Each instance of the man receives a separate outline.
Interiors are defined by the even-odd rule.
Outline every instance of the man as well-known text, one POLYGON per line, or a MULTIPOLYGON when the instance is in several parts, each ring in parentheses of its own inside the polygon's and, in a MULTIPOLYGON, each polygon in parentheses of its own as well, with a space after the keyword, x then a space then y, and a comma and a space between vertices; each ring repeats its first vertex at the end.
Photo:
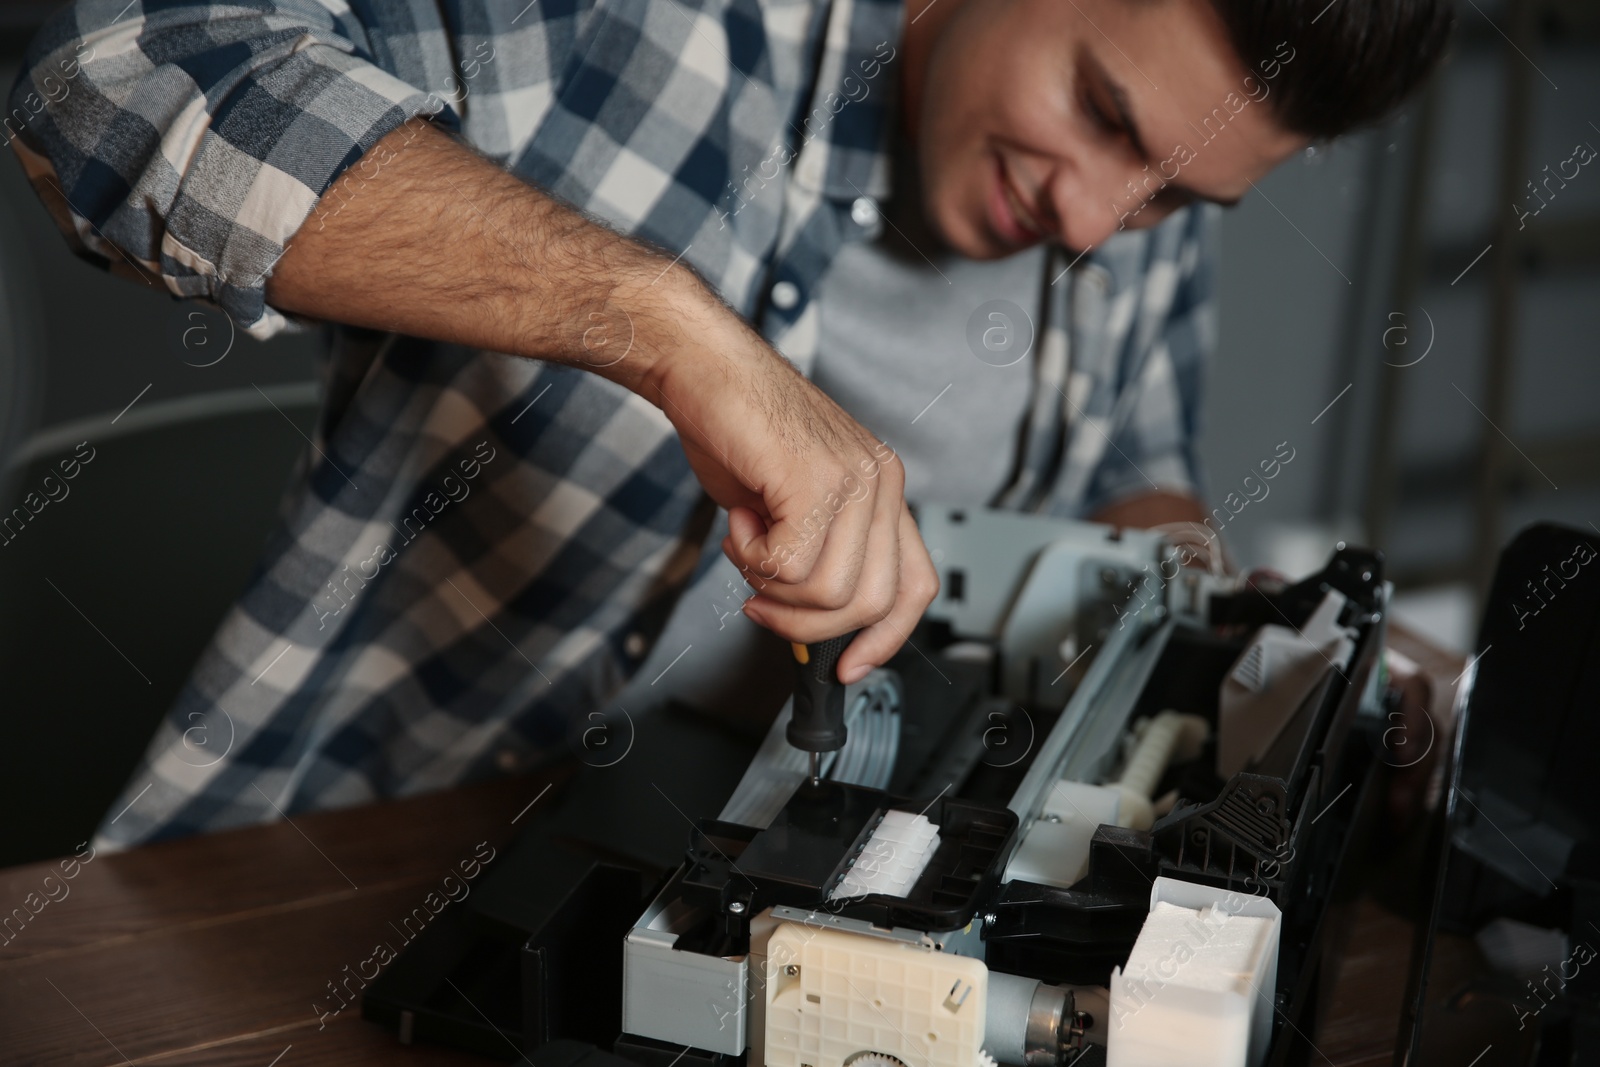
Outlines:
MULTIPOLYGON (((812 641, 861 628, 838 670, 850 682, 897 651, 938 588, 904 497, 907 478, 938 494, 943 463, 985 450, 1000 461, 953 491, 998 506, 1140 524, 1202 519, 1192 447, 1201 357, 1209 335, 1211 213, 1190 201, 1232 202, 1304 144, 1383 114, 1427 72, 1441 51, 1450 19, 1440 0, 1215 0, 722 0, 478 2, 261 0, 243 2, 80 0, 41 32, 14 92, 7 136, 61 225, 103 262, 159 276, 174 293, 214 301, 259 338, 298 318, 340 323, 326 367, 326 404, 304 474, 257 574, 205 653, 100 841, 115 846, 444 785, 538 760, 636 671, 693 573, 717 505, 728 510, 722 548, 753 592, 742 614, 787 639, 812 641), (932 348, 1010 375, 973 388, 1007 398, 994 418, 965 411, 972 439, 914 440, 938 381, 895 378, 906 419, 865 428, 803 374, 849 382, 920 325, 902 266, 920 259, 963 296, 1013 294, 932 348)), ((852 403, 864 411, 884 396, 857 380, 852 403)))

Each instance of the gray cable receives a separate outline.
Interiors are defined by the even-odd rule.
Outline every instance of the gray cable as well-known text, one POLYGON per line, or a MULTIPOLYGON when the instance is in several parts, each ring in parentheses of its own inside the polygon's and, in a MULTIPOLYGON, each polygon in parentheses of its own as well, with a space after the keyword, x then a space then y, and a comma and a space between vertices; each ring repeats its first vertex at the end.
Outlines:
MULTIPOLYGON (((880 668, 846 688, 845 722, 849 736, 843 749, 826 755, 821 764, 821 774, 831 780, 880 789, 885 788, 892 777, 900 740, 900 719, 904 689, 897 672, 880 668)), ((787 701, 718 819, 736 824, 765 828, 809 774, 809 755, 789 745, 784 732, 793 708, 787 701)))

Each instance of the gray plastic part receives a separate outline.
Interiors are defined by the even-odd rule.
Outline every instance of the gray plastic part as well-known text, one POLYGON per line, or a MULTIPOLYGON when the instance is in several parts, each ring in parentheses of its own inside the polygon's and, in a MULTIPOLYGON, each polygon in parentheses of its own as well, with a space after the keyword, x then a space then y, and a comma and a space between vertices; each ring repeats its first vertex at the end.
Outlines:
POLYGON ((1040 814, 1056 782, 1066 779, 1077 781, 1099 781, 1107 774, 1138 698, 1152 674, 1173 628, 1170 618, 1158 623, 1152 614, 1110 632, 1103 647, 1040 747, 1032 765, 1007 805, 1020 818, 1019 837, 1027 833, 1040 814))
POLYGON ((622 1028, 626 1033, 736 1056, 746 1049, 747 960, 743 957, 721 958, 675 949, 680 932, 691 924, 695 915, 668 905, 678 899, 679 871, 641 917, 624 940, 622 1028))
MULTIPOLYGON (((1089 601, 1104 600, 1114 604, 1144 576, 1130 561, 1099 548, 1088 554, 1077 540, 1061 539, 1040 550, 1001 626, 1001 646, 1004 651, 1001 691, 1011 699, 1038 707, 1059 708, 1065 704, 1070 687, 1061 683, 1070 662, 1061 650, 1092 644, 1097 638, 1078 624, 1089 601), (1101 573, 1112 577, 1108 582, 1098 581, 1101 573)), ((1144 602, 1137 599, 1122 610, 1135 613, 1144 602)), ((1157 617, 1165 609, 1157 607, 1157 617)), ((1066 654, 1076 658, 1076 650, 1066 654)))
POLYGON ((1071 691, 1063 676, 1080 649, 1102 643, 1102 628, 1125 629, 1134 621, 1157 621, 1169 612, 1169 605, 1198 605, 1200 597, 1196 584, 1163 581, 1160 563, 1168 542, 1159 532, 1127 529, 1054 517, 925 504, 918 511, 918 527, 941 572, 941 592, 925 613, 929 619, 947 621, 958 637, 997 642, 1001 653, 1001 690, 1009 700, 1059 710, 1071 691))
MULTIPOLYGON (((1048 516, 918 502, 918 530, 941 570, 941 591, 925 613, 932 618, 949 622, 957 636, 987 640, 999 639, 1006 618, 1038 556, 1048 546, 1067 546, 1080 556, 1133 572, 1157 561, 1164 538, 1159 533, 1113 527, 1048 516), (950 582, 951 571, 961 571, 960 582, 950 582)), ((1073 588, 1058 589, 1061 598, 1056 610, 1071 609, 1078 596, 1073 588)))

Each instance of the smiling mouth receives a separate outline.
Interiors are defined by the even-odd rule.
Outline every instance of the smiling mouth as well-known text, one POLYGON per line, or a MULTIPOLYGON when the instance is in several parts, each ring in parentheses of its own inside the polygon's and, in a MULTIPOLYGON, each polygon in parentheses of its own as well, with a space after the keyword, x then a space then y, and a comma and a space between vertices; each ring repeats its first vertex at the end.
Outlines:
POLYGON ((1007 204, 1019 226, 1033 236, 1040 238, 1047 236, 1048 232, 1024 202, 1012 184, 1009 170, 1002 160, 1001 167, 1001 185, 1007 204))

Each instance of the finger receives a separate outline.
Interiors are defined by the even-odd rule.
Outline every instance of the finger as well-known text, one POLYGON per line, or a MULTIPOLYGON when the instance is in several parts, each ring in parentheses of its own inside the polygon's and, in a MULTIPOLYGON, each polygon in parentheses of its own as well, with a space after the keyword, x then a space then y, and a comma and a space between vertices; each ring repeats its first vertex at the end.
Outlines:
POLYGON ((738 519, 730 512, 731 560, 743 571, 757 574, 765 580, 793 584, 803 581, 811 574, 820 553, 821 542, 816 525, 819 515, 826 515, 817 505, 788 500, 770 505, 772 521, 768 523, 738 519))
POLYGON ((767 532, 767 524, 754 510, 744 507, 735 507, 728 510, 729 533, 725 537, 722 545, 724 553, 740 570, 753 587, 759 589, 777 577, 777 567, 770 559, 764 559, 757 545, 767 532))
POLYGON ((795 590, 771 583, 744 604, 747 617, 789 640, 806 643, 832 638, 879 622, 896 602, 900 571, 899 555, 901 535, 895 520, 896 512, 905 506, 902 500, 884 508, 884 519, 872 525, 860 581, 849 585, 850 599, 840 608, 825 608, 791 603, 788 598, 795 590))
POLYGON ((897 572, 897 549, 894 536, 896 500, 860 479, 850 479, 840 484, 849 489, 849 494, 831 493, 825 497, 825 512, 814 512, 807 521, 806 537, 823 545, 807 577, 791 583, 779 582, 760 590, 775 603, 821 611, 843 611, 855 601, 872 557, 893 579, 897 572))
POLYGON ((864 557, 870 550, 879 487, 854 475, 847 459, 834 465, 821 481, 807 509, 782 514, 783 525, 772 533, 783 538, 805 568, 803 575, 797 570, 789 584, 794 586, 795 603, 829 609, 842 608, 852 597, 851 586, 860 579, 864 557))
POLYGON ((836 490, 824 499, 833 519, 824 532, 817 563, 807 580, 779 594, 784 602, 827 610, 842 610, 855 600, 871 559, 877 557, 878 566, 883 566, 885 549, 893 550, 893 510, 884 506, 892 494, 875 483, 847 473, 836 490))
POLYGON ((796 606, 838 611, 851 600, 851 586, 859 581, 870 539, 877 499, 885 490, 899 495, 898 482, 879 487, 875 465, 871 479, 852 471, 849 461, 840 456, 830 456, 829 470, 801 494, 771 503, 772 522, 759 532, 753 524, 736 531, 730 526, 734 544, 731 558, 741 567, 778 584, 769 591, 777 600, 796 606))
POLYGON ((749 585, 759 593, 789 588, 801 578, 796 576, 801 566, 814 570, 815 558, 802 565, 793 542, 784 542, 776 536, 776 523, 770 523, 752 509, 737 508, 729 510, 729 533, 722 542, 723 552, 738 568, 749 585))
POLYGON ((895 604, 882 619, 862 631, 841 656, 838 676, 847 681, 858 680, 872 668, 888 661, 905 643, 939 590, 939 581, 936 570, 908 508, 902 500, 898 534, 900 576, 895 604))

